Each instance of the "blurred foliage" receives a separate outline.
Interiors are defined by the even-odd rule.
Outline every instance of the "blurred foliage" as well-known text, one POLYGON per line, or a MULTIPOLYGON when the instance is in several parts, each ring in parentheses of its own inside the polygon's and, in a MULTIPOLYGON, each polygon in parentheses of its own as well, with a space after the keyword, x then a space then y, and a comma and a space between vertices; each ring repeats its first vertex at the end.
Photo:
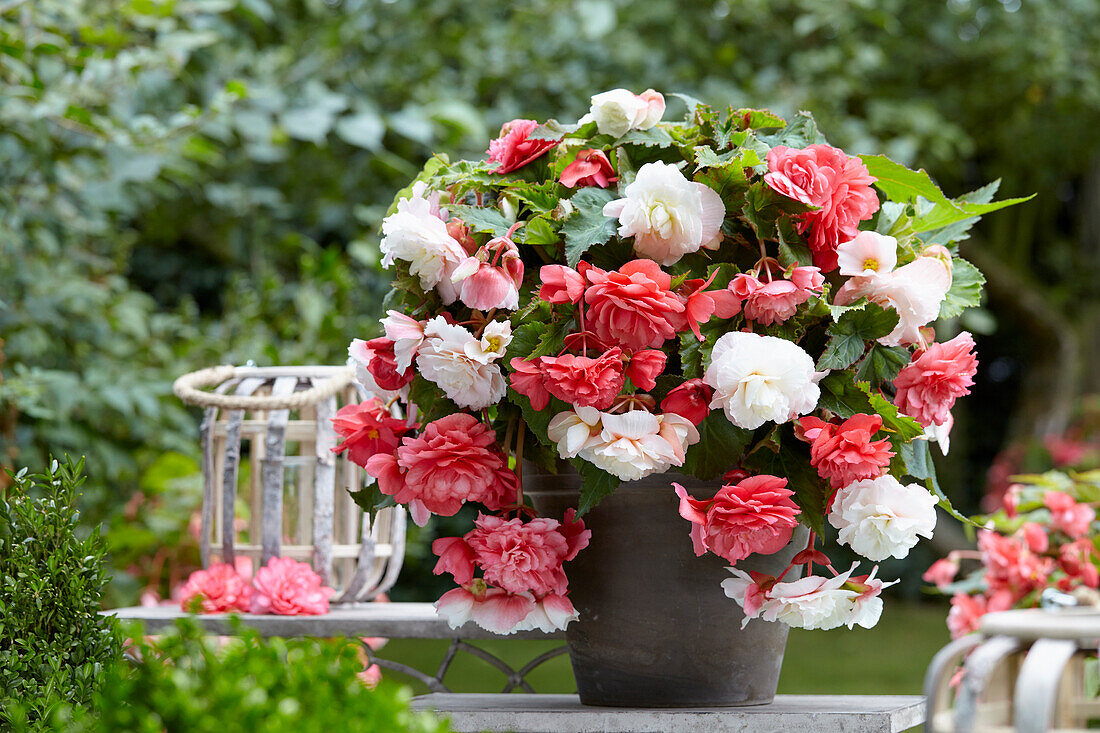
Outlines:
POLYGON ((106 543, 97 530, 87 537, 78 536, 77 492, 82 484, 83 462, 53 462, 46 473, 31 476, 25 469, 14 475, 0 506, 0 728, 8 730, 19 720, 34 726, 61 706, 86 704, 102 681, 103 668, 121 657, 121 638, 116 620, 99 615, 101 593, 107 581, 104 565, 106 543))
MULTIPOLYGON (((318 733, 337 729, 351 733, 446 733, 450 727, 430 714, 410 712, 411 690, 385 682, 372 691, 357 676, 364 669, 354 644, 347 640, 261 639, 255 631, 240 629, 240 637, 226 642, 203 636, 193 622, 181 619, 173 633, 165 634, 152 643, 137 641, 131 651, 139 658, 135 664, 121 658, 105 668, 101 687, 86 708, 59 709, 49 719, 48 730, 82 733, 153 733, 184 730, 194 733, 318 733)), ((140 626, 129 629, 134 639, 142 639, 140 626)))
MULTIPOLYGON (((39 461, 50 451, 88 454, 87 517, 119 529, 116 566, 131 567, 139 551, 175 536, 144 510, 130 517, 125 507, 138 490, 151 497, 144 475, 166 451, 196 459, 196 416, 170 396, 170 379, 187 370, 214 363, 340 362, 349 338, 372 333, 387 279, 377 269, 376 228, 388 203, 435 149, 462 155, 480 152, 501 123, 513 117, 574 119, 586 110, 591 93, 618 86, 688 92, 709 102, 769 106, 784 114, 810 108, 831 139, 853 153, 884 151, 902 162, 923 164, 947 190, 969 190, 978 182, 1003 176, 1002 195, 1041 194, 1037 200, 976 231, 986 249, 1070 326, 1096 297, 1089 265, 1100 265, 1096 244, 1084 249, 1077 238, 1100 131, 1092 122, 1100 110, 1100 6, 1092 0, 834 0, 645 0, 517 0, 511 3, 409 0, 0 0, 0 345, 0 444, 9 463, 39 461)), ((1007 393, 1021 384, 1025 345, 1004 343, 1008 375, 972 403, 1000 418, 1007 393)), ((963 325, 978 333, 1015 328, 1010 316, 980 311, 963 325)), ((978 461, 992 457, 1002 434, 974 429, 978 461)), ((990 424, 983 415, 959 415, 958 430, 990 424)), ((965 479, 978 473, 973 461, 952 471, 965 479)), ((425 577, 415 553, 408 572, 425 577)), ((154 499, 166 518, 171 501, 154 499)))

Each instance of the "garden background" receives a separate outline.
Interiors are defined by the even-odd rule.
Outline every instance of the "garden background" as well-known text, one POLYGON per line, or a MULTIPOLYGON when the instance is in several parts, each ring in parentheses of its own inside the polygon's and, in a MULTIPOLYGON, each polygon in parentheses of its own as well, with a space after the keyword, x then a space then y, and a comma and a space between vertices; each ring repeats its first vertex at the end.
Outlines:
MULTIPOLYGON (((1100 261, 1100 6, 1092 0, 695 0, 517 0, 499 3, 426 0, 0 0, 0 395, 0 461, 9 466, 43 466, 49 453, 88 456, 82 519, 86 528, 103 525, 111 545, 114 577, 106 604, 134 604, 145 589, 165 596, 199 561, 190 522, 201 500, 196 414, 169 393, 174 376, 214 363, 341 363, 351 338, 375 336, 388 276, 379 269, 378 226, 391 200, 434 151, 478 155, 503 122, 515 117, 577 119, 593 93, 619 86, 690 94, 712 104, 813 111, 823 132, 849 153, 884 152, 903 164, 924 166, 950 196, 999 177, 1003 196, 1039 195, 980 224, 962 250, 988 277, 988 303, 960 324, 977 335, 981 365, 973 395, 957 407, 951 455, 939 462, 942 484, 963 512, 977 512, 990 467, 1043 467, 1043 437, 1081 429, 1085 395, 1100 391, 1097 269, 1100 261)), ((828 679, 795 660, 825 653, 831 660, 918 636, 923 661, 945 640, 943 605, 888 603, 883 626, 868 633, 794 634, 783 685, 786 691, 909 691, 922 670, 911 655, 896 686, 881 672, 876 690, 831 671, 828 679)), ((432 600, 443 588, 430 572, 431 527, 414 534, 396 600, 432 600)), ((894 595, 920 599, 919 574, 935 556, 935 547, 884 565, 882 576, 905 578, 894 595)))

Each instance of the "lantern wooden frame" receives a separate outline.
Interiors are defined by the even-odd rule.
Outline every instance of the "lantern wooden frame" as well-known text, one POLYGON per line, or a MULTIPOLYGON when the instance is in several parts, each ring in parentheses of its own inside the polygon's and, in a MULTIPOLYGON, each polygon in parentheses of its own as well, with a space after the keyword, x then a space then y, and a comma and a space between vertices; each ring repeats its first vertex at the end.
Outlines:
POLYGON ((405 543, 406 515, 402 506, 380 510, 373 519, 356 505, 349 492, 363 487, 364 472, 341 455, 332 452, 338 441, 331 422, 339 406, 370 397, 353 380, 349 367, 318 366, 288 367, 217 366, 178 378, 173 389, 183 401, 205 407, 200 430, 204 482, 200 549, 204 567, 216 562, 233 563, 238 556, 250 557, 257 568, 277 556, 309 561, 324 582, 337 590, 333 603, 368 601, 392 587, 402 567, 405 543), (242 455, 250 468, 248 483, 238 486, 242 455), (239 501, 245 498, 251 511, 246 519, 238 516, 239 501), (211 393, 199 387, 215 387, 211 393), (287 482, 288 471, 295 479, 287 482))

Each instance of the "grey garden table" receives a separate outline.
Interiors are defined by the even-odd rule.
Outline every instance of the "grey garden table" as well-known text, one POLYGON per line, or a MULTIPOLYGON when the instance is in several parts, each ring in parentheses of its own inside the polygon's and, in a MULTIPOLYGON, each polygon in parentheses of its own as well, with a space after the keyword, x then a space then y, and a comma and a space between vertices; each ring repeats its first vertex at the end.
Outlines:
MULTIPOLYGON (((424 683, 431 693, 413 699, 415 709, 432 710, 449 717, 454 731, 513 731, 517 733, 713 733, 730 731, 829 733, 897 733, 919 725, 925 720, 923 696, 779 695, 771 705, 736 708, 684 709, 634 709, 581 706, 576 695, 535 694, 525 676, 548 660, 565 653, 564 645, 540 655, 518 669, 468 641, 493 639, 564 640, 564 633, 529 631, 502 637, 470 624, 454 630, 436 615, 431 603, 356 603, 335 607, 323 616, 238 615, 240 623, 267 637, 378 637, 452 640, 442 663, 433 675, 375 655, 366 644, 362 645, 371 661, 384 668, 404 673, 424 683), (503 694, 453 694, 442 681, 458 652, 473 654, 501 670, 507 678, 503 694)), ((187 616, 209 634, 230 635, 235 629, 229 614, 189 615, 172 606, 122 608, 106 612, 124 620, 141 621, 146 632, 154 634, 172 626, 176 619, 187 616)))

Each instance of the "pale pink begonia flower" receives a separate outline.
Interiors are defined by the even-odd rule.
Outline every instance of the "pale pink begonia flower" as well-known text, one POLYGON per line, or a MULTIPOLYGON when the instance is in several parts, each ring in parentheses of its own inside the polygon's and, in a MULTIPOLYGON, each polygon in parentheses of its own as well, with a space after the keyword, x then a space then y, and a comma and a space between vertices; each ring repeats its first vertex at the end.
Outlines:
POLYGON ((665 110, 664 96, 652 89, 648 89, 640 95, 634 94, 625 89, 618 88, 597 94, 591 97, 590 111, 578 121, 580 125, 595 121, 599 133, 618 138, 633 130, 647 130, 655 126, 662 118, 665 110))
POLYGON ((605 204, 603 214, 619 220, 618 233, 620 237, 633 237, 633 249, 639 256, 651 259, 663 265, 670 265, 701 248, 716 248, 721 240, 720 228, 726 212, 720 196, 705 184, 690 181, 676 166, 658 161, 642 165, 632 183, 623 188, 623 197, 605 204))
POLYGON ((942 304, 951 285, 952 279, 950 268, 939 257, 920 257, 886 275, 859 276, 852 277, 837 292, 834 301, 836 305, 848 305, 863 297, 885 308, 891 308, 899 314, 899 322, 890 334, 879 339, 880 343, 887 346, 910 345, 921 341, 920 329, 937 318, 942 304))
POLYGON ((424 323, 395 310, 388 310, 386 316, 380 320, 387 338, 392 341, 397 370, 402 372, 408 369, 412 364, 418 349, 424 338, 424 323))
POLYGON ((451 236, 437 206, 433 208, 432 202, 425 198, 426 184, 418 181, 414 186, 410 197, 401 199, 398 203, 396 212, 383 220, 382 227, 383 237, 380 243, 383 267, 387 268, 398 259, 408 262, 410 274, 418 276, 423 290, 429 291, 437 285, 443 277, 446 265, 455 265, 467 255, 460 243, 451 236))
POLYGON ((420 375, 439 386, 449 398, 460 407, 476 410, 485 408, 500 401, 506 391, 506 384, 499 366, 494 362, 502 356, 511 337, 510 326, 506 321, 494 322, 487 326, 480 341, 463 326, 449 323, 439 315, 428 322, 424 330, 425 338, 418 351, 416 362, 420 375))
POLYGON ((745 613, 742 623, 742 629, 754 618, 761 618, 766 621, 780 621, 796 628, 828 630, 846 624, 853 613, 855 600, 862 594, 858 591, 845 587, 856 564, 849 570, 832 578, 812 576, 789 582, 775 582, 768 588, 762 588, 752 576, 736 568, 728 568, 734 576, 721 582, 724 592, 742 607, 745 613))
POLYGON ((897 241, 894 237, 867 231, 861 231, 851 240, 837 246, 837 255, 840 274, 846 276, 883 276, 893 271, 897 264, 897 241))

